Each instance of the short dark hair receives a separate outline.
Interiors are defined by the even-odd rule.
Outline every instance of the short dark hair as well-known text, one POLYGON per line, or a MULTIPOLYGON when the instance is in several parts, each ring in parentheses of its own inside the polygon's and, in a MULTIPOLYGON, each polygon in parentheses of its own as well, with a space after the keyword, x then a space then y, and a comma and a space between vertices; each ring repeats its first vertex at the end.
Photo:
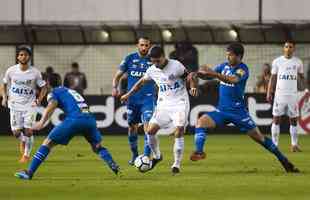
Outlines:
POLYGON ((23 51, 27 52, 29 56, 32 56, 32 51, 30 47, 26 45, 21 45, 19 46, 18 46, 17 50, 17 54, 18 54, 22 51, 23 51))
POLYGON ((232 43, 228 45, 226 50, 229 52, 231 52, 238 56, 240 56, 241 60, 243 58, 244 52, 244 48, 242 44, 238 42, 233 42, 235 43, 232 43))
POLYGON ((58 87, 61 86, 61 82, 60 77, 56 74, 52 73, 54 74, 51 74, 47 75, 46 80, 52 88, 58 87))
POLYGON ((153 46, 149 51, 149 57, 154 58, 158 58, 162 56, 165 56, 165 53, 162 47, 155 45, 157 46, 153 46))
POLYGON ((284 44, 287 43, 293 44, 295 47, 296 43, 293 39, 286 39, 284 43, 284 44))
POLYGON ((147 40, 151 42, 151 39, 148 37, 144 35, 139 35, 136 40, 136 43, 139 43, 139 40, 142 39, 147 40))
POLYGON ((77 62, 73 62, 71 65, 71 67, 75 68, 79 68, 79 64, 77 62))

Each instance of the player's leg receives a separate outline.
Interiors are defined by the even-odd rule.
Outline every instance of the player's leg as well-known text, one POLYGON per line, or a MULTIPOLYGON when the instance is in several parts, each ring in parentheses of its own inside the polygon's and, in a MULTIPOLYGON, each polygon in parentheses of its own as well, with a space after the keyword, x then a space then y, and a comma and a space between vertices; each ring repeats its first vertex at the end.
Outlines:
POLYGON ((273 108, 272 112, 273 116, 273 119, 271 127, 271 134, 273 143, 277 146, 278 146, 280 134, 280 128, 281 116, 285 114, 285 112, 286 104, 279 102, 275 99, 274 103, 273 104, 273 108))
POLYGON ((101 144, 102 138, 101 134, 96 125, 96 121, 94 117, 88 117, 84 119, 82 119, 79 123, 83 125, 81 128, 81 131, 84 132, 84 136, 85 138, 91 146, 92 149, 94 153, 98 154, 100 158, 101 159, 105 162, 114 173, 117 174, 119 173, 119 168, 118 164, 114 161, 111 154, 108 150, 108 149, 102 146, 101 144))
POLYGON ((172 173, 175 174, 180 172, 180 167, 184 152, 184 133, 185 129, 184 126, 177 126, 175 132, 174 131, 175 136, 175 140, 173 148, 174 160, 174 162, 172 166, 171 165, 172 173))
POLYGON ((140 116, 139 111, 139 107, 136 107, 138 106, 132 104, 128 104, 127 107, 127 118, 129 127, 128 128, 128 141, 132 155, 130 161, 129 159, 129 164, 132 165, 133 165, 135 159, 138 155, 138 124, 140 120, 139 117, 140 116))
POLYGON ((213 111, 215 112, 208 112, 200 116, 197 121, 195 128, 195 134, 194 138, 195 142, 195 151, 191 154, 190 159, 190 160, 195 161, 197 161, 205 158, 206 156, 204 149, 205 142, 207 138, 208 129, 211 129, 224 124, 225 118, 224 114, 218 111, 213 111))
POLYGON ((10 123, 12 132, 15 137, 20 141, 19 148, 20 152, 22 157, 21 156, 20 162, 22 162, 25 146, 25 139, 23 131, 23 123, 22 112, 20 111, 16 111, 11 109, 10 112, 10 123))
MULTIPOLYGON (((151 150, 147 142, 148 137, 147 134, 147 132, 150 119, 151 120, 153 113, 154 108, 153 101, 149 101, 152 103, 148 103, 148 102, 143 105, 141 109, 142 114, 141 116, 141 120, 143 124, 144 136, 144 155, 150 157, 151 153, 151 150)), ((157 149, 159 149, 159 142, 158 138, 157 138, 157 142, 158 146, 157 149)), ((155 136, 157 137, 157 135, 155 136)))
POLYGON ((290 129, 289 130, 291 138, 291 151, 294 152, 301 152, 301 150, 298 144, 298 134, 297 125, 299 113, 298 106, 298 100, 294 98, 295 99, 292 99, 288 105, 288 113, 290 125, 290 129))
POLYGON ((290 172, 295 173, 300 171, 283 155, 283 154, 272 141, 271 139, 266 136, 262 135, 257 127, 248 131, 248 135, 255 141, 260 144, 266 149, 276 156, 286 171, 286 172, 290 172))
POLYGON ((33 130, 31 129, 34 123, 35 123, 36 117, 36 112, 34 111, 24 111, 23 114, 24 124, 24 128, 25 146, 23 158, 26 163, 30 158, 31 151, 33 147, 34 141, 33 130))

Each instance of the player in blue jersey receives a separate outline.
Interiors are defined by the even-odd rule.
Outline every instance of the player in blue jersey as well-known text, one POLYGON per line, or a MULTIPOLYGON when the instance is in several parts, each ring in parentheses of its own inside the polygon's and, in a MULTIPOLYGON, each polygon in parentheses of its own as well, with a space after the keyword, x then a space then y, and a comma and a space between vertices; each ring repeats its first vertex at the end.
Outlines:
POLYGON ((210 78, 216 78, 220 80, 219 95, 219 102, 216 111, 206 113, 198 118, 195 130, 195 143, 196 149, 193 153, 190 158, 193 161, 201 160, 205 158, 205 154, 203 150, 207 134, 207 129, 214 128, 217 126, 221 126, 225 124, 232 123, 238 127, 240 131, 245 132, 255 141, 260 144, 276 156, 284 168, 288 172, 299 172, 299 170, 283 155, 272 141, 271 139, 261 134, 255 123, 250 116, 245 103, 244 92, 247 80, 249 76, 249 71, 247 65, 242 62, 244 51, 242 44, 238 43, 232 43, 226 49, 227 62, 219 65, 213 70, 206 68, 204 70, 200 70, 196 73, 194 72, 190 74, 191 78, 195 79, 198 77, 203 79, 210 78))
POLYGON ((44 125, 57 107, 63 110, 66 116, 63 122, 57 126, 53 128, 34 156, 28 169, 16 173, 15 176, 22 179, 30 180, 39 167, 48 155, 53 147, 59 144, 67 145, 71 139, 73 137, 77 134, 83 133, 82 134, 90 144, 94 152, 99 155, 100 158, 106 162, 106 163, 115 174, 119 174, 119 167, 113 160, 111 155, 108 150, 101 145, 101 135, 96 126, 96 121, 94 116, 89 112, 89 108, 84 99, 80 94, 73 90, 63 87, 57 87, 60 85, 60 81, 54 76, 49 76, 47 79, 48 88, 50 92, 47 98, 48 102, 48 106, 46 108, 40 121, 34 125, 33 130, 41 130, 44 126, 44 125))
MULTIPOLYGON (((152 116, 155 102, 155 86, 153 82, 151 82, 146 84, 136 93, 129 98, 127 102, 127 119, 129 127, 128 130, 128 140, 132 154, 129 164, 133 165, 135 159, 138 155, 138 126, 141 121, 144 125, 144 130, 146 130, 148 123, 152 116)), ((118 70, 113 79, 113 83, 112 96, 119 97, 120 93, 118 88, 120 79, 126 72, 128 77, 127 91, 129 91, 140 78, 144 75, 146 71, 152 64, 148 55, 147 55, 149 50, 151 46, 151 42, 149 38, 143 37, 139 37, 137 45, 138 51, 130 54, 124 59, 120 65, 118 70)), ((151 151, 147 145, 144 145, 146 152, 151 153, 151 151)), ((146 135, 145 140, 146 142, 146 135)))

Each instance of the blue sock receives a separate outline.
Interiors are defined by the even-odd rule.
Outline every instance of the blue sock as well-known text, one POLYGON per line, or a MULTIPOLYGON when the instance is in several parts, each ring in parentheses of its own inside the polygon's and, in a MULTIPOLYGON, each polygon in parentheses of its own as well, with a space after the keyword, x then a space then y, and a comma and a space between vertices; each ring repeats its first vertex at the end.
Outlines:
POLYGON ((151 154, 151 149, 148 144, 147 136, 147 132, 144 136, 144 155, 149 157, 151 154))
POLYGON ((43 145, 42 144, 35 154, 28 169, 28 171, 31 176, 35 173, 38 168, 48 155, 50 151, 50 150, 47 146, 43 145))
POLYGON ((131 151, 133 155, 133 157, 137 157, 138 155, 138 147, 137 140, 138 142, 138 137, 137 133, 129 132, 128 139, 131 151))
POLYGON ((204 146, 207 136, 207 130, 204 128, 195 128, 195 137, 194 135, 195 142, 196 152, 201 153, 203 152, 204 146))
POLYGON ((282 161, 287 159, 279 150, 275 144, 274 144, 270 138, 266 137, 265 136, 264 141, 262 144, 266 149, 275 155, 278 159, 278 160, 282 161))
POLYGON ((116 164, 113 160, 111 155, 107 149, 103 147, 101 147, 98 152, 99 155, 101 159, 105 161, 107 165, 111 168, 116 165, 116 164))

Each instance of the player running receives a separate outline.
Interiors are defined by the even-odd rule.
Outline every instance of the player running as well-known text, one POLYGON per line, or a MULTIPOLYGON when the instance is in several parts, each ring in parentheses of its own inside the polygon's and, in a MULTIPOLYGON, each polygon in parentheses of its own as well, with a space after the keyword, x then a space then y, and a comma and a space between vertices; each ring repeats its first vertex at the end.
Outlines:
POLYGON ((29 180, 33 177, 38 168, 47 157, 53 147, 59 144, 63 145, 67 145, 71 139, 73 137, 77 134, 83 133, 85 138, 89 143, 96 154, 99 154, 99 157, 106 162, 106 163, 115 174, 119 174, 119 167, 113 160, 108 150, 101 145, 101 135, 96 126, 96 121, 94 116, 89 112, 89 108, 84 99, 80 94, 73 90, 63 87, 59 87, 59 81, 56 76, 51 76, 47 77, 48 89, 51 91, 47 98, 48 102, 48 106, 46 108, 40 121, 36 123, 33 129, 36 130, 41 130, 44 126, 44 125, 57 107, 61 108, 65 112, 66 117, 62 123, 53 128, 34 156, 28 169, 15 174, 16 177, 29 180))
POLYGON ((220 80, 219 95, 219 102, 216 111, 206 113, 198 118, 195 130, 195 141, 196 149, 189 158, 193 161, 197 161, 205 158, 205 154, 203 150, 208 129, 223 125, 228 123, 232 123, 238 127, 240 131, 245 132, 255 141, 275 155, 287 172, 300 172, 279 150, 272 140, 261 134, 255 123, 251 118, 246 107, 244 96, 244 92, 247 80, 249 76, 249 71, 247 65, 242 62, 242 60, 244 53, 244 48, 242 44, 238 43, 232 43, 227 48, 226 53, 228 61, 218 66, 213 70, 206 68, 195 73, 191 73, 190 76, 193 80, 197 77, 204 79, 207 78, 216 78, 220 80))
POLYGON ((10 119, 11 129, 15 137, 20 140, 20 151, 22 155, 20 162, 24 163, 29 161, 31 152, 33 145, 34 141, 33 132, 30 128, 32 127, 36 119, 36 113, 37 115, 36 107, 41 104, 42 100, 46 94, 46 84, 41 75, 40 71, 36 68, 28 64, 29 63, 32 53, 31 49, 26 46, 20 46, 17 50, 17 58, 18 64, 13 66, 9 67, 6 72, 3 79, 3 93, 2 106, 8 106, 10 110, 10 119), (37 99, 36 96, 36 92, 38 87, 40 88, 40 92, 37 99))
MULTIPOLYGON (((130 97, 127 102, 127 118, 129 127, 128 130, 128 139, 130 147, 132 153, 132 157, 128 163, 132 166, 135 160, 138 155, 138 126, 141 121, 144 125, 145 133, 147 128, 149 120, 151 119, 153 113, 155 101, 155 90, 153 82, 149 82, 142 87, 141 90, 130 97)), ((113 83, 112 96, 117 97, 121 94, 120 93, 118 87, 120 79, 126 72, 128 76, 127 80, 128 80, 127 88, 128 92, 133 86, 144 75, 146 71, 152 64, 148 55, 149 48, 151 47, 151 42, 149 38, 144 37, 140 37, 137 44, 138 52, 133 53, 128 55, 120 65, 119 69, 115 75, 113 79, 113 83)), ((144 151, 149 155, 150 153, 149 148, 145 145, 146 150, 144 151)), ((146 135, 145 138, 146 141, 146 135)))
POLYGON ((290 126, 289 130, 291 137, 291 152, 300 152, 301 150, 298 144, 297 123, 299 114, 298 103, 297 84, 301 82, 301 88, 305 89, 305 82, 304 77, 303 64, 301 60, 293 55, 295 50, 295 43, 292 41, 286 41, 283 48, 283 55, 275 59, 272 64, 272 75, 269 84, 267 95, 267 101, 271 103, 274 95, 273 112, 273 122, 271 127, 272 139, 274 144, 278 146, 279 139, 280 135, 280 123, 281 116, 287 114, 289 118, 290 126))
MULTIPOLYGON (((187 76, 187 72, 184 66, 179 61, 171 59, 166 59, 163 49, 158 46, 154 46, 150 51, 150 57, 153 64, 146 72, 144 76, 132 87, 128 93, 124 94, 121 98, 122 102, 128 100, 135 92, 139 91, 142 86, 153 80, 157 85, 159 89, 156 109, 151 119, 146 133, 147 137, 147 144, 154 155, 153 164, 153 169, 162 158, 159 148, 158 141, 156 134, 159 129, 164 127, 171 123, 176 127, 175 136, 175 141, 173 149, 174 155, 174 162, 171 168, 173 174, 180 173, 180 166, 184 150, 184 132, 188 121, 189 107, 190 107, 188 94, 185 83, 185 79, 187 76)), ((197 93, 195 82, 191 82, 191 88, 190 93, 195 96, 197 93)))

